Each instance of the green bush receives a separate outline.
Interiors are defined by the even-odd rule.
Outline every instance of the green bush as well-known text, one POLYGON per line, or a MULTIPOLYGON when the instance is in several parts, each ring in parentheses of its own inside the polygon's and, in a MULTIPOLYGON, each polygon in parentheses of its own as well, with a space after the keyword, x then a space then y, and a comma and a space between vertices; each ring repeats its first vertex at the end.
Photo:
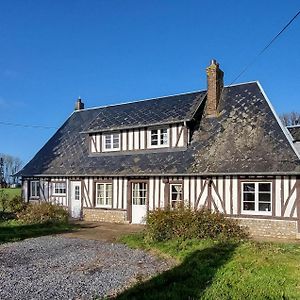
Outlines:
POLYGON ((43 224, 47 223, 51 224, 60 223, 67 223, 68 221, 68 212, 62 207, 58 205, 50 203, 44 202, 42 202, 38 204, 30 204, 22 211, 18 214, 18 219, 22 222, 28 224, 43 224))
POLYGON ((159 209, 149 213, 146 224, 146 231, 145 238, 149 241, 163 241, 176 238, 188 239, 195 238, 201 239, 204 238, 227 239, 244 239, 248 237, 248 234, 245 229, 238 225, 237 221, 233 219, 227 218, 221 213, 213 212, 207 209, 195 210, 187 208, 179 208, 175 210, 161 210, 159 209))
POLYGON ((17 196, 17 195, 8 200, 8 206, 10 211, 13 212, 19 212, 25 209, 26 207, 26 205, 21 196, 17 196))

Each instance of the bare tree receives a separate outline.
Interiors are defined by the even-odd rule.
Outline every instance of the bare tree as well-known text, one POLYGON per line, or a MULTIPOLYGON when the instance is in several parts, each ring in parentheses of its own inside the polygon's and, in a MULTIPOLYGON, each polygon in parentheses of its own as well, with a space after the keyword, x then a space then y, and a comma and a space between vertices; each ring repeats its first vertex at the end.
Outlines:
POLYGON ((16 157, 6 154, 1 154, 0 152, 0 156, 3 160, 3 167, 4 179, 7 184, 17 183, 16 182, 16 178, 11 176, 14 174, 21 169, 21 168, 23 164, 20 158, 16 157))
POLYGON ((300 125, 300 113, 296 112, 292 111, 294 112, 284 113, 279 116, 282 122, 285 126, 300 125))

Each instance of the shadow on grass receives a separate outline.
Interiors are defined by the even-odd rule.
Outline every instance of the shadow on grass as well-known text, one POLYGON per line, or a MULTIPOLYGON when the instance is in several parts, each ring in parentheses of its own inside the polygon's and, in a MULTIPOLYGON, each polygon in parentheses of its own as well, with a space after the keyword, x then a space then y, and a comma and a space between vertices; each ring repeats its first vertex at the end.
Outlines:
POLYGON ((220 243, 216 245, 202 250, 197 250, 190 255, 178 266, 155 277, 143 283, 137 284, 116 297, 115 299, 168 299, 199 299, 204 292, 212 283, 215 275, 218 270, 230 260, 238 243, 220 243))
POLYGON ((42 236, 46 235, 64 233, 73 231, 77 229, 77 226, 73 224, 62 223, 54 224, 37 224, 27 225, 18 223, 14 223, 0 222, 0 244, 3 243, 12 242, 34 237, 42 236))

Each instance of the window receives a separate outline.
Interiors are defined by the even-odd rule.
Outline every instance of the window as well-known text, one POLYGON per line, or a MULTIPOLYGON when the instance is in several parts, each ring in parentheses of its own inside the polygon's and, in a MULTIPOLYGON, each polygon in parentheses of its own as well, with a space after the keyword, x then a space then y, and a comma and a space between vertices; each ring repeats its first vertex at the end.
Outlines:
POLYGON ((31 181, 30 184, 30 198, 39 198, 40 194, 39 192, 40 186, 39 181, 31 181))
POLYGON ((116 151, 120 150, 120 133, 115 133, 111 134, 107 134, 103 135, 104 152, 105 151, 116 151))
POLYGON ((174 209, 179 207, 182 203, 183 199, 182 188, 182 184, 170 184, 171 203, 171 208, 174 209))
POLYGON ((132 204, 135 205, 146 205, 147 193, 147 183, 144 183, 141 182, 137 183, 132 183, 132 204))
POLYGON ((151 139, 151 143, 150 143, 152 147, 159 147, 168 146, 168 129, 166 128, 162 129, 155 129, 151 130, 151 135, 150 133, 151 139))
POLYGON ((76 185, 75 188, 75 192, 74 193, 75 195, 74 196, 75 200, 80 200, 80 186, 76 185))
POLYGON ((54 183, 54 194, 66 194, 66 183, 64 182, 56 182, 58 183, 54 183))
POLYGON ((96 206, 101 207, 111 207, 112 203, 112 184, 110 183, 96 183, 96 206))
POLYGON ((271 214, 271 182, 243 182, 242 185, 242 197, 243 205, 242 209, 244 213, 249 213, 253 212, 263 214, 271 214))

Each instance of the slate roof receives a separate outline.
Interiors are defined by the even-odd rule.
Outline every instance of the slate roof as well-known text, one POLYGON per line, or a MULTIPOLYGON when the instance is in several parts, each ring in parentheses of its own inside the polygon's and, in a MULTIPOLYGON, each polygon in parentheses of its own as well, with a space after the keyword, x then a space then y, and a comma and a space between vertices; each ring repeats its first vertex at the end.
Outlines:
POLYGON ((287 126, 287 128, 291 134, 294 140, 298 142, 299 140, 300 142, 300 125, 295 125, 293 126, 287 126))
POLYGON ((176 123, 182 121, 188 121, 192 119, 193 115, 197 108, 201 103, 206 92, 194 92, 184 94, 157 98, 124 104, 105 107, 98 109, 98 114, 85 130, 88 132, 95 132, 129 128, 153 125, 176 123))
MULTIPOLYGON (((200 175, 227 174, 300 174, 300 161, 288 139, 285 130, 278 122, 258 82, 252 82, 224 88, 224 92, 221 102, 221 111, 218 117, 206 117, 203 113, 203 108, 205 103, 202 99, 203 92, 194 93, 151 100, 117 106, 111 108, 83 110, 73 113, 56 133, 25 167, 17 175, 26 176, 41 175, 48 176, 63 175, 68 176, 95 175, 100 176, 121 175, 173 175, 196 174, 200 175), (191 143, 185 151, 163 151, 126 154, 107 153, 104 155, 90 156, 87 142, 88 134, 83 132, 94 129, 105 130, 105 124, 103 120, 103 110, 117 109, 122 116, 122 107, 130 116, 130 111, 135 114, 146 104, 149 110, 157 113, 150 113, 149 122, 164 122, 163 115, 157 116, 159 109, 150 103, 170 108, 165 121, 189 119, 196 112, 192 110, 198 108, 198 121, 193 131, 191 143), (177 112, 173 114, 171 108, 172 103, 176 104, 177 112)), ((110 121, 117 126, 127 126, 128 122, 122 121, 121 117, 116 121, 110 121)), ((146 125, 141 118, 135 125, 146 125)))

